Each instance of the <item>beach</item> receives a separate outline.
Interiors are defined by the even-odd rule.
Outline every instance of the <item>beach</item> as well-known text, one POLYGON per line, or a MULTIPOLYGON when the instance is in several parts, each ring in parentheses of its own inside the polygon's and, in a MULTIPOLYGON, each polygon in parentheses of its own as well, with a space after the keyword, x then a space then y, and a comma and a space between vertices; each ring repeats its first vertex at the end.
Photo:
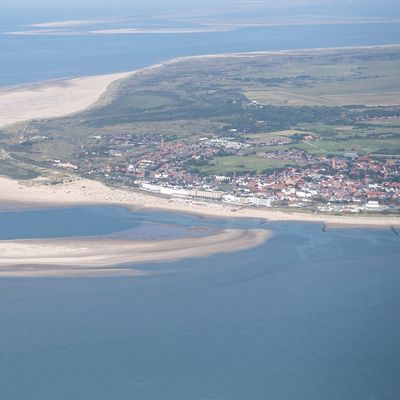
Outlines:
POLYGON ((389 226, 400 226, 400 217, 392 215, 342 215, 314 214, 290 210, 278 210, 273 208, 259 207, 240 207, 220 202, 203 202, 190 199, 161 197, 137 191, 110 187, 100 182, 82 178, 71 175, 62 184, 58 181, 54 185, 54 179, 42 177, 27 181, 18 181, 0 177, 0 202, 11 204, 17 207, 35 206, 33 207, 75 205, 117 205, 124 206, 134 209, 157 209, 182 212, 201 215, 219 217, 241 217, 260 218, 272 221, 292 221, 315 222, 334 227, 339 225, 348 226, 391 228, 389 226))
POLYGON ((68 115, 83 110, 98 100, 112 82, 122 79, 130 75, 130 71, 125 73, 120 73, 51 81, 18 87, 0 88, 0 128, 15 123, 35 119, 53 118, 68 115))
POLYGON ((145 272, 129 268, 112 268, 112 266, 129 263, 129 265, 141 263, 173 261, 188 258, 204 257, 219 253, 239 251, 258 246, 265 242, 272 235, 269 231, 257 229, 228 229, 214 234, 198 238, 190 238, 169 240, 147 241, 120 240, 91 238, 0 241, 0 277, 45 277, 116 275, 144 275, 145 272))
MULTIPOLYGON (((206 236, 195 238, 156 240, 134 240, 93 237, 85 238, 6 240, 0 241, 0 277, 93 277, 102 276, 141 276, 149 273, 130 267, 139 263, 172 261, 190 258, 205 257, 219 253, 239 251, 259 246, 273 235, 265 229, 228 229, 206 236), (120 265, 129 264, 129 268, 120 265)), ((194 214, 202 216, 221 218, 243 217, 264 219, 270 221, 299 221, 320 223, 324 230, 355 227, 389 229, 400 226, 400 218, 393 216, 341 216, 308 214, 290 211, 282 211, 265 208, 240 208, 221 202, 201 202, 188 199, 179 199, 156 196, 137 191, 109 187, 99 182, 72 176, 68 176, 63 183, 44 177, 34 179, 30 181, 18 181, 6 178, 0 178, 0 209, 16 209, 86 205, 117 205, 136 210, 158 210, 194 214)))

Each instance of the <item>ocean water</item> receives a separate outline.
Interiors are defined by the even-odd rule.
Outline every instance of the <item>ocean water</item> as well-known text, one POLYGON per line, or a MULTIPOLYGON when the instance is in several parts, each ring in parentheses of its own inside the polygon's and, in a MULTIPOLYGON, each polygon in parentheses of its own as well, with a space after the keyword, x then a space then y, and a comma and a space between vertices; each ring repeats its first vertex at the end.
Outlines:
MULTIPOLYGON (((329 400, 400 399, 400 239, 391 230, 357 229, 342 229, 322 231, 320 223, 262 223, 258 220, 222 220, 162 212, 130 214, 137 230, 145 223, 191 227, 253 227, 271 229, 275 236, 268 242, 252 250, 169 263, 145 264, 138 268, 159 272, 155 275, 135 278, 48 279, 0 279, 0 398, 10 400, 128 400, 198 400, 202 399, 229 400, 329 400)), ((119 208, 94 209, 74 208, 73 212, 88 213, 98 219, 106 216, 100 225, 111 224, 108 233, 122 226, 127 214, 119 208)), ((71 209, 41 210, 41 219, 48 212, 58 219, 71 218, 71 209)), ((7 237, 7 223, 0 226, 2 238, 7 237)), ((22 211, 21 215, 32 221, 32 215, 22 211)))
MULTIPOLYGON (((0 239, 100 236, 145 239, 173 238, 202 235, 224 227, 266 228, 275 232, 272 239, 256 249, 176 262, 140 265, 139 269, 158 272, 150 276, 135 278, 48 279, 0 279, 0 400, 296 400, 400 400, 400 239, 389 230, 358 229, 322 230, 318 223, 263 223, 259 220, 216 219, 164 212, 133 212, 119 207, 76 207, 53 209, 0 212, 0 239)), ((355 25, 254 28, 230 32, 165 35, 130 35, 91 37, 19 36, 0 35, 0 86, 16 85, 59 78, 128 71, 179 56, 229 52, 368 45, 397 44, 400 36, 400 24, 359 24, 355 25)), ((0 28, 4 31, 16 29, 8 19, 0 28)))
POLYGON ((363 24, 304 26, 281 26, 262 28, 246 28, 231 32, 176 34, 109 35, 103 36, 11 36, 3 34, 12 27, 0 31, 0 86, 10 86, 61 78, 129 71, 180 56, 184 56, 231 52, 259 51, 346 46, 398 44, 400 36, 400 23, 387 23, 383 24, 363 24))

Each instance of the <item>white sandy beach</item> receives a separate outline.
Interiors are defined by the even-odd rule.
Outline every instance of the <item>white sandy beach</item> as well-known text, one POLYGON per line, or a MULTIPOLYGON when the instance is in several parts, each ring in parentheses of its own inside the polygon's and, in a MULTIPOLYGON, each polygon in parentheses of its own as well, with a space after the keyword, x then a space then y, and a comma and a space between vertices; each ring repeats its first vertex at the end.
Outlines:
POLYGON ((228 229, 221 232, 207 236, 198 238, 151 241, 143 241, 100 239, 88 239, 84 238, 74 239, 22 240, 0 241, 0 277, 35 276, 36 271, 41 276, 62 276, 91 275, 120 274, 136 275, 145 273, 127 268, 121 268, 114 269, 109 266, 127 263, 131 264, 170 261, 195 257, 204 257, 217 253, 239 251, 260 245, 272 235, 269 231, 257 229, 246 230, 228 229))
POLYGON ((56 117, 67 115, 81 110, 86 108, 95 102, 106 90, 111 82, 127 77, 130 73, 122 73, 93 76, 64 80, 58 80, 40 83, 32 85, 13 88, 0 88, 0 128, 15 123, 33 119, 40 119, 56 117))
POLYGON ((27 205, 42 206, 92 204, 119 205, 136 209, 145 208, 160 209, 219 217, 248 217, 261 218, 273 221, 310 221, 335 225, 339 224, 356 226, 389 228, 391 226, 400 226, 400 216, 362 216, 358 215, 348 216, 302 213, 290 210, 281 211, 272 208, 240 208, 225 203, 217 202, 206 203, 200 201, 180 199, 171 199, 131 190, 113 188, 96 181, 71 176, 66 183, 53 185, 47 178, 39 178, 28 181, 18 181, 0 177, 0 201, 4 203, 11 203, 22 206, 27 205))

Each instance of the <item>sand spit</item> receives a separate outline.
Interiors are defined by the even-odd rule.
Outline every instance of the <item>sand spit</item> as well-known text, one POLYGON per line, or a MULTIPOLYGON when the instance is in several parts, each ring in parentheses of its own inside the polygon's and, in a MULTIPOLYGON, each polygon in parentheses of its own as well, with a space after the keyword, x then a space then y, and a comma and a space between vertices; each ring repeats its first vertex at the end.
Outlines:
POLYGON ((84 77, 66 80, 57 80, 26 86, 10 88, 0 88, 0 128, 11 124, 28 120, 50 118, 63 116, 83 110, 98 100, 101 95, 105 92, 110 83, 126 77, 131 73, 117 73, 113 74, 84 77))
POLYGON ((242 230, 238 229, 228 229, 218 233, 199 238, 150 241, 141 241, 81 238, 77 239, 14 240, 10 241, 0 241, 0 277, 22 277, 65 276, 142 275, 146 272, 121 267, 114 269, 109 266, 129 263, 130 265, 141 263, 171 261, 196 257, 204 257, 218 253, 239 251, 260 245, 270 237, 271 233, 265 230, 255 229, 242 230))

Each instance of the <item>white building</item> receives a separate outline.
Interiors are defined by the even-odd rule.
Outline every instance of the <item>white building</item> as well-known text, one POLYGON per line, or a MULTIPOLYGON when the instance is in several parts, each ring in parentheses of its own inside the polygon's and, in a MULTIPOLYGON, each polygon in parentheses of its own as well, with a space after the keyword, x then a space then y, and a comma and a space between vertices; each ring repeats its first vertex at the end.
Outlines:
POLYGON ((365 206, 366 209, 369 210, 377 210, 381 209, 381 208, 378 201, 368 201, 366 205, 365 206))
POLYGON ((253 197, 252 200, 252 204, 255 206, 271 207, 272 205, 272 198, 267 198, 253 197))

